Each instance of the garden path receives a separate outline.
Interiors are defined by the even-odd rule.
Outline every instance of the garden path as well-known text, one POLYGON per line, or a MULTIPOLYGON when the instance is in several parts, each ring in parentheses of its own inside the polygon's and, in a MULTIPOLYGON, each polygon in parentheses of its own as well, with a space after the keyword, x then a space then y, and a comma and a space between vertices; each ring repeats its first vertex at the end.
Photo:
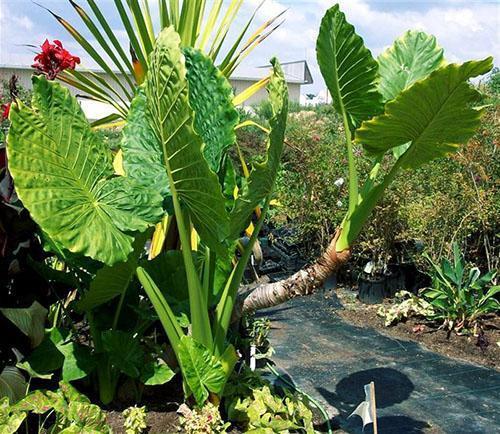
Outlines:
MULTIPOLYGON (((361 419, 356 416, 346 418, 364 398, 363 385, 375 381, 378 415, 378 429, 380 434, 439 434, 489 434, 500 433, 500 373, 495 370, 448 358, 425 349, 416 343, 387 337, 372 329, 356 327, 347 323, 335 314, 335 310, 342 307, 332 292, 324 292, 308 297, 295 299, 287 304, 265 311, 260 315, 272 318, 271 344, 275 350, 273 359, 281 373, 286 373, 299 388, 319 400, 332 418, 332 423, 346 432, 356 434, 361 433, 361 419)), ((372 434, 372 426, 368 425, 363 433, 372 434)))

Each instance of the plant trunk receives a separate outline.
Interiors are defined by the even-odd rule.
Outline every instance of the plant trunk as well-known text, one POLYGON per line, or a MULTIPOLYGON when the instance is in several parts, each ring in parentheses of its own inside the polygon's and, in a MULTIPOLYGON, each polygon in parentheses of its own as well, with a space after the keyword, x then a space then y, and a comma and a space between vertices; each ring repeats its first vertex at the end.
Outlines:
POLYGON ((259 285, 252 291, 241 296, 237 304, 235 314, 238 318, 242 314, 254 312, 263 309, 279 305, 293 298, 312 294, 319 287, 321 287, 329 276, 335 273, 350 259, 351 253, 350 249, 339 252, 336 251, 336 244, 340 234, 338 230, 335 236, 326 250, 320 258, 313 264, 297 272, 293 275, 286 279, 276 282, 259 285))

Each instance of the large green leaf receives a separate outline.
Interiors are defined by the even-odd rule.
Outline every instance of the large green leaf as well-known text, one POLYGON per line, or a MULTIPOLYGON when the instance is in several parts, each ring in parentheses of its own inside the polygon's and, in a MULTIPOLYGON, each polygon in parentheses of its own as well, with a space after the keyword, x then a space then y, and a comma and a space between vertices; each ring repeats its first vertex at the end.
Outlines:
POLYGON ((113 365, 132 378, 138 378, 144 362, 144 353, 137 338, 128 333, 116 330, 110 330, 102 333, 102 338, 103 346, 107 353, 110 361, 113 365))
POLYGON ((38 377, 43 377, 44 375, 62 368, 62 379, 69 382, 84 378, 92 372, 96 364, 95 360, 92 356, 89 347, 71 341, 71 336, 68 330, 57 328, 52 328, 45 336, 43 341, 27 358, 20 366, 22 368, 28 371, 32 371, 36 373, 38 377))
POLYGON ((185 63, 180 44, 179 36, 170 26, 160 33, 150 61, 150 68, 147 75, 145 89, 147 100, 148 118, 157 140, 161 147, 162 158, 168 177, 171 194, 177 198, 186 209, 201 239, 212 249, 222 254, 226 253, 222 242, 228 237, 229 221, 224 205, 224 198, 216 175, 209 167, 202 153, 203 141, 193 128, 194 114, 189 102, 185 63))
POLYGON ((215 393, 221 392, 223 386, 226 378, 224 369, 221 363, 202 345, 189 336, 183 336, 181 339, 178 354, 179 361, 181 365, 184 377, 192 392, 198 405, 203 405, 209 395, 209 391, 215 393))
POLYGON ((479 124, 482 110, 470 107, 481 95, 467 83, 469 79, 486 73, 492 68, 492 57, 480 61, 470 61, 461 65, 451 64, 437 70, 425 79, 417 82, 399 95, 396 99, 387 103, 384 114, 363 123, 356 133, 356 142, 362 144, 368 153, 375 155, 382 155, 390 149, 411 142, 411 144, 402 158, 401 166, 415 168, 431 160, 455 151, 473 135, 479 124))
POLYGON ((29 308, 0 308, 0 312, 14 324, 19 328, 21 332, 30 338, 32 348, 38 346, 43 340, 45 333, 45 321, 47 317, 48 310, 35 300, 29 308))
POLYGON ((96 360, 92 355, 89 347, 76 343, 71 341, 63 345, 58 345, 57 348, 63 354, 64 358, 62 369, 62 374, 61 378, 65 381, 69 382, 84 378, 88 376, 93 371, 96 366, 96 360))
POLYGON ((10 170, 15 180, 17 193, 35 220, 53 241, 58 242, 70 251, 84 254, 109 265, 125 260, 132 249, 133 237, 127 232, 142 231, 159 220, 163 213, 161 207, 161 196, 154 190, 142 188, 131 179, 123 177, 113 177, 113 168, 110 155, 104 143, 97 139, 83 113, 77 100, 69 94, 69 90, 54 82, 50 82, 42 77, 33 77, 33 107, 29 108, 20 103, 13 105, 10 116, 11 122, 7 146, 10 170))
POLYGON ((345 15, 339 10, 339 5, 335 5, 327 11, 321 23, 316 49, 318 62, 323 77, 332 96, 334 106, 338 113, 346 115, 351 129, 355 129, 363 121, 382 111, 382 97, 377 88, 377 76, 378 64, 373 58, 370 51, 365 47, 362 38, 356 34, 354 27, 346 21, 345 15))
POLYGON ((189 102, 195 113, 194 124, 195 131, 200 135, 205 144, 203 153, 211 169, 217 173, 220 168, 222 158, 227 149, 235 143, 236 138, 234 129, 240 118, 232 103, 233 95, 232 88, 228 81, 214 65, 211 59, 198 50, 187 47, 184 51, 187 69, 187 78, 189 86, 189 102))
POLYGON ((77 309, 81 311, 88 311, 109 301, 118 296, 122 295, 128 288, 134 276, 140 258, 144 251, 144 247, 146 239, 146 234, 140 234, 136 239, 133 246, 133 251, 128 258, 126 262, 121 262, 111 266, 105 266, 98 271, 95 277, 90 284, 89 290, 83 294, 82 298, 76 304, 77 309))
POLYGON ((267 154, 264 162, 255 164, 248 180, 235 204, 231 214, 231 239, 239 238, 240 233, 247 227, 253 212, 263 199, 267 198, 272 193, 280 163, 283 147, 288 108, 288 90, 281 67, 276 59, 272 59, 273 71, 269 84, 267 88, 273 116, 269 119, 270 131, 267 146, 267 154))
POLYGON ((121 144, 121 148, 123 152, 123 164, 126 175, 142 185, 153 189, 161 193, 163 197, 169 194, 168 178, 161 154, 160 146, 152 129, 146 117, 146 113, 147 101, 143 85, 137 91, 136 95, 132 101, 126 125, 123 130, 123 136, 121 144))
POLYGON ((436 38, 421 31, 407 31, 404 35, 396 40, 393 45, 378 56, 380 81, 379 85, 379 89, 385 100, 391 100, 398 96, 401 92, 413 84, 413 83, 426 77, 435 70, 444 65, 445 62, 442 48, 438 46, 436 38))
POLYGON ((161 360, 148 362, 142 367, 140 379, 143 384, 151 386, 164 384, 168 382, 175 376, 175 372, 164 362, 161 360))

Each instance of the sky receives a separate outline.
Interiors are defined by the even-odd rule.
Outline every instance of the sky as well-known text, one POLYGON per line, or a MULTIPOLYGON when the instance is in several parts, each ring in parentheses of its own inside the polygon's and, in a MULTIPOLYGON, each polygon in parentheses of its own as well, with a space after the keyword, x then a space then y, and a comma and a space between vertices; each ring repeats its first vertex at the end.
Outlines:
MULTIPOLYGON (((435 35, 443 48, 448 61, 457 62, 494 56, 496 65, 500 65, 500 0, 337 0, 268 0, 257 14, 256 25, 286 9, 285 20, 282 26, 245 60, 247 67, 265 65, 271 57, 276 56, 282 61, 307 60, 313 76, 314 84, 303 87, 302 92, 316 94, 325 88, 315 58, 315 43, 320 21, 327 8, 337 2, 375 57, 408 29, 418 29, 435 35)), ((37 6, 30 0, 0 0, 0 64, 28 65, 32 64, 33 50, 27 45, 40 45, 46 39, 60 39, 69 51, 82 57, 83 66, 95 67, 91 60, 49 13, 37 6)), ((81 28, 82 24, 69 3, 64 0, 36 0, 81 28)), ((119 39, 125 41, 125 32, 120 26, 113 4, 113 0, 97 0, 119 39)), ((242 25, 262 0, 245 0, 238 25, 242 25)), ((87 3, 83 0, 76 0, 83 6, 87 3)), ((151 5, 156 5, 156 0, 151 0, 151 5)))

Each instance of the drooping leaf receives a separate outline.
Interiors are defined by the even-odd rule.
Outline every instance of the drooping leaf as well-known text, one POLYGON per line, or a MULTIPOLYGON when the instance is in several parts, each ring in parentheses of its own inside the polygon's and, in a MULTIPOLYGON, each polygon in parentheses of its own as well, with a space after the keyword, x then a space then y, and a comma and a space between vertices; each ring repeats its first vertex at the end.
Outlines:
POLYGON ((51 238, 72 252, 80 253, 110 265, 125 260, 132 249, 133 237, 126 232, 143 231, 162 217, 161 197, 156 191, 142 188, 131 179, 123 177, 113 178, 113 168, 110 155, 104 143, 99 142, 86 119, 76 98, 71 96, 68 89, 55 82, 48 81, 42 77, 33 77, 34 96, 32 109, 20 103, 13 105, 10 116, 11 122, 7 149, 10 169, 16 184, 16 191, 34 219, 51 238))
POLYGON ((433 159, 441 157, 458 150, 460 144, 465 143, 474 133, 479 124, 482 110, 471 107, 473 103, 478 101, 480 93, 468 84, 468 79, 487 73, 492 67, 492 57, 479 61, 470 61, 461 65, 451 64, 437 70, 425 79, 416 83, 402 93, 394 100, 387 103, 384 114, 363 123, 356 133, 356 142, 363 145, 368 154, 383 155, 391 148, 412 142, 403 157, 402 167, 415 168, 433 159))
POLYGON ((281 67, 276 59, 272 59, 273 72, 267 89, 272 110, 272 116, 269 120, 270 130, 267 146, 267 154, 264 162, 255 164, 248 180, 236 202, 231 214, 231 228, 230 235, 231 239, 237 239, 242 231, 247 227, 253 212, 263 199, 268 197, 273 190, 282 154, 288 108, 288 90, 281 67))
POLYGON ((401 92, 413 84, 413 83, 426 77, 435 70, 444 65, 445 62, 442 48, 438 46, 436 38, 421 31, 407 31, 404 35, 396 40, 393 45, 383 52, 378 58, 380 81, 379 86, 379 90, 386 101, 391 100, 398 96, 401 92))
POLYGON ((209 391, 215 393, 220 393, 225 381, 225 372, 221 363, 202 345, 189 336, 182 336, 179 348, 179 359, 184 377, 192 392, 198 405, 203 405, 209 395, 209 391))
POLYGON ((161 361, 153 361, 144 365, 141 371, 140 379, 143 384, 151 386, 157 385, 161 385, 167 383, 175 376, 175 372, 165 363, 161 361))
POLYGON ((121 143, 121 148, 123 152, 123 165, 126 175, 142 185, 157 191, 164 197, 169 194, 169 185, 166 171, 161 154, 161 148, 146 116, 147 99, 144 90, 144 85, 138 88, 136 95, 132 101, 126 125, 123 130, 123 135, 121 143))
POLYGON ((318 63, 323 77, 332 96, 334 107, 341 116, 346 115, 351 129, 357 128, 362 121, 368 119, 382 111, 382 97, 377 88, 377 76, 378 64, 373 58, 370 51, 365 47, 362 38, 356 34, 354 27, 347 22, 344 14, 337 4, 328 10, 322 20, 316 47, 318 63))
POLYGON ((126 262, 121 262, 111 266, 105 266, 98 271, 95 277, 90 284, 89 290, 83 294, 81 298, 76 304, 77 309, 81 311, 88 311, 109 301, 126 291, 134 276, 139 259, 144 252, 144 245, 147 237, 147 233, 137 235, 137 237, 133 245, 133 251, 129 256, 126 262))
POLYGON ((0 308, 0 312, 15 325, 24 334, 30 338, 32 348, 38 346, 43 340, 45 332, 45 321, 47 317, 48 310, 35 300, 29 308, 0 308))
POLYGON ((236 138, 234 128, 238 124, 239 116, 232 103, 233 95, 230 83, 214 65, 211 59, 198 50, 190 48, 184 48, 184 54, 186 59, 187 75, 189 91, 189 102, 195 113, 194 122, 194 129, 200 136, 205 144, 203 154, 213 172, 219 173, 222 158, 227 149, 235 143, 236 138))
POLYGON ((116 330, 109 330, 102 333, 102 338, 103 346, 108 355, 109 359, 113 365, 132 378, 138 378, 144 361, 144 353, 137 339, 135 338, 129 333, 116 330))
POLYGON ((150 68, 147 75, 145 89, 147 100, 147 116, 161 149, 163 163, 167 172, 171 194, 178 199, 187 211, 201 239, 212 249, 220 254, 225 255, 225 248, 222 243, 228 237, 229 221, 224 205, 224 199, 216 174, 211 171, 202 153, 203 141, 193 128, 194 114, 189 102, 186 69, 178 35, 170 26, 160 33, 150 61, 150 68))
POLYGON ((24 377, 20 371, 16 367, 12 366, 5 366, 0 374, 0 398, 7 397, 12 405, 25 396, 27 389, 27 383, 24 377))

